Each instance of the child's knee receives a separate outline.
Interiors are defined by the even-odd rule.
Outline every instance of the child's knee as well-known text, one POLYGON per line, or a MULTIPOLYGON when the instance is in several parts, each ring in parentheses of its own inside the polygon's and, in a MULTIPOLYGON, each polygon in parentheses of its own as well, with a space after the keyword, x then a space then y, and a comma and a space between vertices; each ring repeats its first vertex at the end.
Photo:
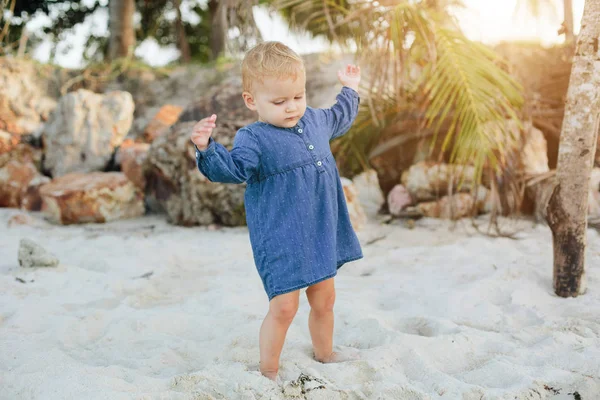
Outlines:
POLYGON ((273 303, 270 308, 274 318, 282 322, 291 322, 296 314, 298 307, 298 299, 283 299, 273 303))
POLYGON ((324 293, 320 296, 316 297, 310 304, 313 311, 319 313, 328 313, 333 311, 335 302, 335 291, 331 291, 327 293, 324 293))

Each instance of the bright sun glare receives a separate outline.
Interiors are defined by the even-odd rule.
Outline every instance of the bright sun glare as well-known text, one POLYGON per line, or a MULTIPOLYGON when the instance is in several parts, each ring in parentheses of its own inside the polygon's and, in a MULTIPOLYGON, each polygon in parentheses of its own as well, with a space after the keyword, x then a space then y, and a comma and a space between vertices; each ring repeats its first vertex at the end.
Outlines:
MULTIPOLYGON (((524 4, 526 0, 463 0, 467 8, 456 15, 464 32, 470 39, 482 41, 488 43, 496 43, 502 41, 524 40, 540 42, 545 45, 563 42, 564 36, 558 36, 557 32, 563 19, 563 0, 553 0, 555 5, 553 10, 546 10, 537 20, 528 14, 524 5, 517 9, 517 2, 524 4)), ((573 0, 573 5, 575 32, 578 33, 583 12, 584 0, 573 0)))

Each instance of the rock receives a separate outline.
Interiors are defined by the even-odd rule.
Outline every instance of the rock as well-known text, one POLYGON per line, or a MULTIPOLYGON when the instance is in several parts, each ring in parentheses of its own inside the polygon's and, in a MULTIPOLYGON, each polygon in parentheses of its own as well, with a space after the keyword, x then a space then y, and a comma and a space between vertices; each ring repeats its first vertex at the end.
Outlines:
POLYGON ((475 199, 478 212, 482 214, 490 213, 493 209, 493 201, 490 190, 483 186, 478 186, 477 190, 476 199, 475 199))
POLYGON ((31 162, 23 163, 16 161, 9 161, 4 167, 0 168, 0 207, 8 207, 17 208, 21 207, 22 201, 27 195, 30 184, 34 180, 34 185, 44 180, 43 178, 31 162))
POLYGON ((143 142, 152 143, 157 137, 167 133, 172 125, 176 122, 183 111, 183 107, 171 105, 164 105, 143 130, 142 135, 143 142))
POLYGON ((49 79, 39 70, 46 68, 37 64, 23 60, 3 57, 0 61, 0 129, 17 135, 30 134, 38 130, 47 119, 50 113, 56 106, 56 100, 51 97, 49 79))
POLYGON ((547 142, 542 132, 538 129, 528 126, 525 131, 524 136, 524 145, 521 152, 521 160, 523 172, 528 175, 536 175, 546 173, 550 170, 549 165, 547 151, 547 142))
POLYGON ((464 217, 471 216, 477 211, 474 208, 474 198, 468 193, 458 193, 450 196, 443 196, 440 200, 436 201, 420 203, 417 206, 418 210, 425 216, 434 218, 451 219, 456 220, 464 217))
POLYGON ((42 200, 42 211, 53 223, 68 224, 85 223, 94 222, 101 223, 121 219, 137 217, 144 213, 143 197, 142 193, 123 173, 115 172, 108 172, 104 173, 96 172, 87 174, 73 173, 57 178, 40 188, 40 193, 42 200))
POLYGON ((385 198, 379 184, 377 173, 375 170, 367 170, 355 176, 352 180, 353 183, 358 195, 358 200, 368 218, 374 218, 378 213, 385 201, 385 198))
POLYGON ((345 197, 350 218, 353 228, 358 231, 365 225, 367 221, 367 217, 360 202, 357 189, 356 188, 351 180, 343 177, 342 176, 341 181, 345 197))
POLYGON ((214 88, 212 92, 189 107, 183 112, 178 123, 166 134, 155 139, 150 148, 145 166, 146 188, 146 199, 152 211, 165 211, 169 222, 184 226, 218 224, 230 226, 245 225, 244 194, 245 184, 236 185, 210 182, 197 170, 194 147, 190 140, 190 133, 193 126, 198 120, 215 113, 219 116, 217 126, 213 132, 213 137, 226 148, 231 149, 234 137, 238 129, 254 121, 256 116, 245 107, 242 99, 240 81, 233 83, 226 83, 214 88))
POLYGON ((0 168, 4 167, 11 160, 17 161, 22 163, 33 162, 38 170, 41 166, 41 159, 42 153, 41 149, 35 148, 27 143, 23 142, 24 135, 14 134, 0 130, 0 168))
POLYGON ((55 267, 59 264, 59 260, 56 256, 49 252, 39 245, 31 240, 27 239, 21 239, 18 254, 19 265, 26 268, 33 267, 55 267))
POLYGON ((127 138, 119 148, 116 154, 116 163, 121 166, 121 171, 139 188, 143 190, 146 183, 144 175, 144 165, 150 146, 148 143, 135 143, 127 138))
POLYGON ((81 89, 67 94, 60 99, 57 109, 52 113, 50 119, 44 128, 43 137, 45 148, 45 157, 44 166, 55 178, 73 172, 103 171, 113 155, 115 147, 119 146, 130 129, 133 120, 134 104, 131 95, 126 92, 117 91, 104 94, 96 94, 90 91, 81 89))
POLYGON ((42 201, 40 193, 40 188, 51 181, 51 179, 45 176, 41 175, 36 175, 29 183, 26 189, 25 193, 23 193, 21 203, 21 208, 30 211, 41 211, 42 201))
POLYGON ((387 201, 390 214, 395 216, 399 216, 401 211, 414 203, 411 196, 407 189, 402 185, 396 185, 388 194, 387 201))
POLYGON ((469 166, 463 166, 440 163, 424 162, 420 162, 411 166, 402 176, 402 183, 410 193, 413 199, 418 202, 425 201, 430 201, 448 193, 449 185, 455 192, 459 183, 462 183, 460 191, 467 191, 471 188, 475 171, 473 167, 469 166), (449 184, 452 179, 452 185, 449 184))

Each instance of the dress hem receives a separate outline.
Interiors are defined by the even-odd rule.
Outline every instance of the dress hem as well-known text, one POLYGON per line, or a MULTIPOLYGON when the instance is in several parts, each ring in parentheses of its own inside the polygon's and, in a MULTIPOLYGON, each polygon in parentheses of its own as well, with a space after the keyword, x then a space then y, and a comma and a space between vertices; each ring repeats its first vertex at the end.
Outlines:
POLYGON ((269 302, 275 297, 279 295, 288 293, 311 286, 318 283, 336 276, 338 269, 346 263, 357 260, 363 258, 362 253, 361 255, 349 258, 338 262, 336 268, 335 272, 326 276, 322 278, 287 289, 283 290, 277 291, 269 295, 269 302))

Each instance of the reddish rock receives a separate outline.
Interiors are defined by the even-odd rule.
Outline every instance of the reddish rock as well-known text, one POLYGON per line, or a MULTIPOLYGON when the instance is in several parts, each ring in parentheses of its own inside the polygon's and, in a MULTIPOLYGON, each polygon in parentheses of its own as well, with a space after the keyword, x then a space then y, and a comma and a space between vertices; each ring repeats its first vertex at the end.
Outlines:
POLYGON ((42 175, 38 175, 31 180, 28 185, 25 191, 22 195, 21 204, 21 208, 30 211, 40 211, 41 209, 42 201, 40 193, 40 188, 51 181, 51 179, 47 177, 42 175))
POLYGON ((20 135, 0 130, 0 168, 5 166, 9 161, 14 160, 24 163, 29 162, 33 162, 36 166, 40 166, 42 153, 41 149, 37 149, 29 144, 22 142, 22 136, 20 135))
POLYGON ((116 159, 117 163, 121 165, 121 170, 139 189, 144 189, 146 182, 143 169, 145 160, 146 160, 150 146, 148 143, 135 143, 128 139, 121 145, 117 153, 116 159))
POLYGON ((396 185, 388 194, 387 200, 388 204, 388 208, 391 214, 397 216, 401 213, 400 212, 413 203, 412 197, 406 188, 402 185, 396 185))
POLYGON ((95 222, 103 222, 140 216, 144 213, 143 197, 142 193, 123 173, 115 172, 104 173, 96 172, 87 174, 81 173, 75 173, 64 175, 41 187, 40 192, 42 199, 42 211, 54 223, 69 224, 95 222))
POLYGON ((172 125, 176 123, 183 111, 182 107, 171 105, 164 105, 158 112, 145 128, 142 134, 144 142, 151 143, 158 137, 166 133, 172 125))
POLYGON ((444 196, 438 201, 427 202, 418 204, 417 208, 423 215, 427 217, 447 219, 452 219, 454 220, 473 215, 476 211, 474 208, 474 199, 469 193, 458 193, 451 196, 444 196))
POLYGON ((0 207, 7 207, 20 208, 22 200, 26 193, 29 185, 32 180, 40 175, 34 165, 30 163, 22 163, 17 161, 11 160, 4 167, 0 168, 0 207))

